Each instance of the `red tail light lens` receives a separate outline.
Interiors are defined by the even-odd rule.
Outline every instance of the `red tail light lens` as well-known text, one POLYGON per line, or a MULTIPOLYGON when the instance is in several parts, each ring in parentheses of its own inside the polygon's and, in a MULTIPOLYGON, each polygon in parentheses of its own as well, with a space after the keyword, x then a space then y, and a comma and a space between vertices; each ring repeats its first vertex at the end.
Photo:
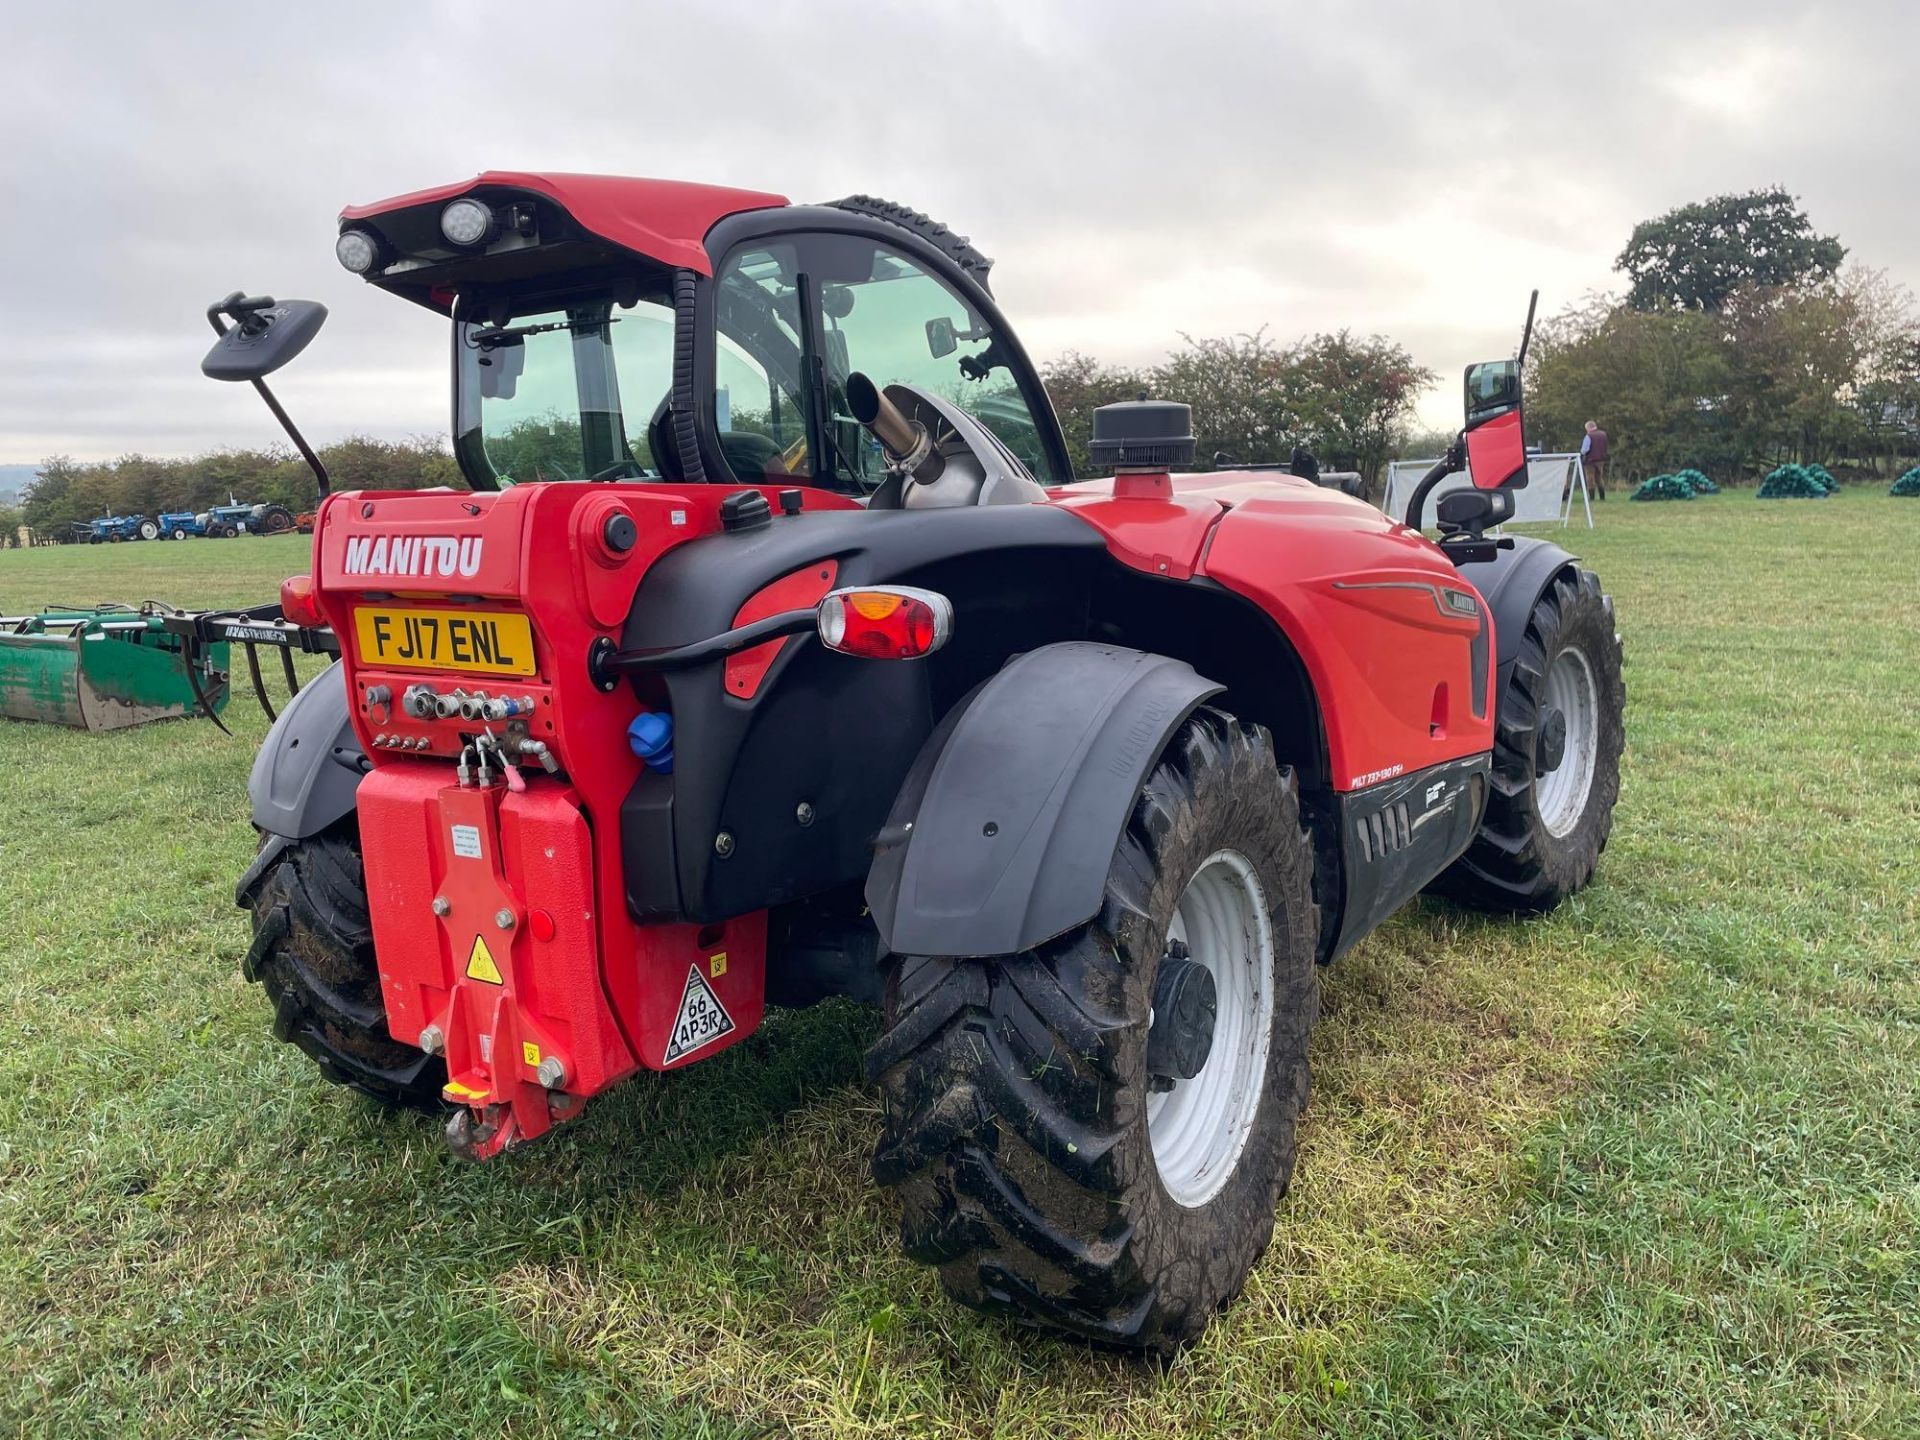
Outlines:
POLYGON ((310 575, 297 575, 284 580, 280 587, 280 601, 282 613, 286 620, 303 627, 323 627, 326 622, 315 600, 313 582, 310 575))
POLYGON ((946 597, 934 592, 908 587, 877 587, 835 590, 827 595, 818 606, 818 631, 823 644, 840 653, 866 658, 895 659, 916 658, 936 651, 948 640, 952 629, 952 605, 946 597))

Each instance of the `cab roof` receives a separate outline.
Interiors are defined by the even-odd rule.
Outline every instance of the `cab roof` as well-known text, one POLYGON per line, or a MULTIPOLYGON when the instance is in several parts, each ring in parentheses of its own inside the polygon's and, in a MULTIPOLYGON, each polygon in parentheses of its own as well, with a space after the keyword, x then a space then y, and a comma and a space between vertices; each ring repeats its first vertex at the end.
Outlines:
POLYGON ((679 181, 588 174, 487 171, 467 180, 343 209, 339 216, 342 229, 354 222, 378 223, 380 218, 417 207, 437 205, 478 190, 513 190, 543 197, 565 212, 579 229, 610 244, 666 265, 712 274, 712 261, 704 245, 705 234, 722 218, 743 211, 787 206, 790 202, 778 194, 679 181))

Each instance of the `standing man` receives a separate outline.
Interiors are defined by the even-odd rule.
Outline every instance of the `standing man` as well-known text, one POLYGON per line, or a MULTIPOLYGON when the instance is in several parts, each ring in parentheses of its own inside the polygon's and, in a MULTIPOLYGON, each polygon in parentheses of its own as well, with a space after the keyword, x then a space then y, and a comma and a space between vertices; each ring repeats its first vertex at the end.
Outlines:
POLYGON ((1580 449, 1583 468, 1597 499, 1601 501, 1605 500, 1605 473, 1608 454, 1608 435, 1593 419, 1585 422, 1585 434, 1580 449))

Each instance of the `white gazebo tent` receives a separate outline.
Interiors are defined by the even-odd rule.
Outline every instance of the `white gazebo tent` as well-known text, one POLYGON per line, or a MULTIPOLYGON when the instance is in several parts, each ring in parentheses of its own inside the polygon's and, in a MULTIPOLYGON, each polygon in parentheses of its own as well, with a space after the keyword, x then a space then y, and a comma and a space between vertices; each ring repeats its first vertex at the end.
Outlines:
MULTIPOLYGON (((1593 516, 1583 464, 1578 453, 1561 454, 1536 454, 1528 456, 1528 484, 1513 491, 1517 509, 1509 524, 1571 524, 1576 503, 1581 507, 1588 529, 1593 527, 1593 516)), ((1382 504, 1383 511, 1393 518, 1404 520, 1408 502, 1421 477, 1437 462, 1433 458, 1390 461, 1382 504)), ((1431 527, 1434 501, 1450 491, 1472 485, 1470 468, 1441 481, 1429 497, 1425 518, 1431 527)))

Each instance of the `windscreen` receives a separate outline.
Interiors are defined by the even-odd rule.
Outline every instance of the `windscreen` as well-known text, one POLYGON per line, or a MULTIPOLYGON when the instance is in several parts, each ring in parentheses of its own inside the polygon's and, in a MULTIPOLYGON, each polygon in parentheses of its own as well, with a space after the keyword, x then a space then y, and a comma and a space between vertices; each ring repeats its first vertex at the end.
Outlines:
POLYGON ((607 296, 574 296, 528 303, 523 310, 456 322, 459 454, 470 475, 502 486, 539 481, 656 478, 660 473, 648 431, 671 388, 674 315, 665 297, 620 303, 607 296))

